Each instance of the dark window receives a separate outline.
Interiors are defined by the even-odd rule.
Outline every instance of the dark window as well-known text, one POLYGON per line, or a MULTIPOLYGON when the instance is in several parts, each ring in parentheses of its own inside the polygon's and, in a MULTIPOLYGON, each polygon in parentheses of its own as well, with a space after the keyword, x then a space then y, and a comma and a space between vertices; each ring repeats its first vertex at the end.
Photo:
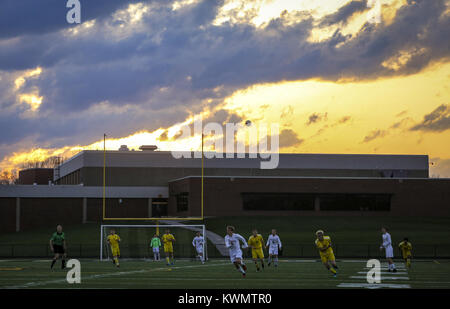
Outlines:
POLYGON ((187 191, 176 195, 177 205, 177 212, 181 212, 188 211, 188 195, 187 191))
POLYGON ((275 211, 284 210, 291 210, 295 211, 297 210, 314 211, 314 196, 310 194, 294 193, 242 193, 243 205, 243 209, 248 211, 257 210, 275 211))
POLYGON ((160 217, 167 216, 168 214, 168 209, 167 204, 168 206, 168 199, 166 198, 153 198, 152 201, 152 217, 160 217))
POLYGON ((324 194, 320 196, 320 210, 323 211, 390 211, 390 207, 391 195, 389 194, 324 194))

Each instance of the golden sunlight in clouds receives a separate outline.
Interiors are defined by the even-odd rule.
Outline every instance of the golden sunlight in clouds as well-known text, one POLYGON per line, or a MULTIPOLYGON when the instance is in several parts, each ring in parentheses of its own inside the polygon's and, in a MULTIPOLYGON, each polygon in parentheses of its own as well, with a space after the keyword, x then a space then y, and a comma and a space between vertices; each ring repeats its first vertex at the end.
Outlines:
MULTIPOLYGON (((375 8, 368 8, 360 12, 356 12, 344 22, 342 22, 323 27, 319 27, 319 21, 315 22, 316 26, 312 30, 308 41, 316 43, 330 39, 338 29, 343 36, 351 35, 351 39, 356 38, 361 29, 368 21, 368 17, 372 16, 376 13, 375 8)), ((381 19, 384 26, 391 24, 395 18, 397 12, 402 6, 407 4, 405 0, 381 0, 381 19)), ((341 43, 339 46, 346 43, 341 43)))
POLYGON ((17 93, 16 96, 19 104, 25 103, 29 106, 29 110, 35 112, 39 107, 42 103, 43 99, 43 96, 39 96, 39 91, 35 86, 32 93, 20 93, 20 89, 21 89, 28 79, 40 77, 39 76, 42 72, 42 67, 38 67, 32 70, 28 70, 19 75, 14 81, 14 89, 17 93))
POLYGON ((23 74, 16 78, 14 83, 15 85, 15 89, 17 90, 21 88, 26 81, 27 78, 30 78, 38 76, 42 73, 42 68, 38 67, 36 69, 32 70, 25 71, 23 74))
POLYGON ((328 14, 334 13, 341 7, 351 1, 351 0, 271 0, 255 0, 251 1, 247 0, 226 0, 224 4, 220 9, 218 14, 213 24, 218 25, 226 22, 235 23, 251 23, 258 27, 261 27, 268 23, 271 19, 277 18, 285 12, 289 13, 296 12, 307 12, 315 18, 320 18, 328 14))
POLYGON ((305 143, 281 150, 286 152, 335 153, 383 153, 428 154, 435 157, 448 158, 450 151, 450 143, 442 143, 443 140, 450 140, 450 130, 439 133, 414 131, 407 130, 414 124, 422 121, 424 115, 428 114, 441 104, 448 104, 450 97, 450 63, 443 65, 438 64, 422 73, 406 77, 399 77, 367 82, 337 83, 317 80, 290 82, 275 84, 256 85, 245 90, 239 91, 226 100, 225 108, 261 122, 280 122, 280 127, 294 130, 305 143), (364 142, 365 137, 378 129, 383 137, 364 142), (308 117, 313 114, 323 115, 323 119, 308 125, 308 117), (339 123, 345 117, 351 117, 344 123, 339 123))
POLYGON ((20 102, 28 104, 30 108, 32 111, 36 111, 42 103, 43 97, 32 94, 22 94, 19 96, 19 100, 20 102))

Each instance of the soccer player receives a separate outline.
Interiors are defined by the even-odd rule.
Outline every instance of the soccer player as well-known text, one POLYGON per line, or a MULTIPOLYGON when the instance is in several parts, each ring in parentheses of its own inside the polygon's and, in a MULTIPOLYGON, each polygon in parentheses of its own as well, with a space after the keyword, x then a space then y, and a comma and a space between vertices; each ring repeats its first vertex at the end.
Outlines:
POLYGON ((225 245, 229 250, 230 258, 231 262, 235 265, 236 269, 241 272, 245 279, 247 268, 243 260, 242 255, 242 251, 240 246, 240 242, 244 243, 243 244, 242 248, 247 248, 248 245, 244 237, 236 233, 234 233, 235 229, 233 226, 227 226, 227 234, 225 237, 225 245))
POLYGON ((412 267, 411 266, 411 258, 412 254, 411 253, 412 249, 412 245, 409 241, 408 238, 404 238, 404 239, 401 243, 400 241, 399 247, 402 253, 402 256, 405 261, 408 268, 412 267))
POLYGON ((166 231, 162 238, 167 265, 167 266, 172 265, 174 265, 173 243, 174 241, 175 243, 175 237, 171 234, 169 229, 166 229, 166 231))
POLYGON ((383 249, 385 250, 386 258, 388 262, 388 272, 397 272, 393 259, 394 255, 393 254, 393 250, 391 238, 390 234, 388 233, 386 228, 382 226, 381 230, 382 236, 382 243, 380 247, 381 252, 383 249))
POLYGON ((332 272, 334 277, 338 276, 337 275, 337 271, 338 267, 337 267, 333 250, 331 246, 331 238, 328 236, 324 236, 324 231, 319 229, 316 233, 317 238, 315 242, 316 246, 319 251, 320 256, 323 264, 326 268, 332 272))
POLYGON ((63 231, 62 232, 62 227, 61 225, 57 225, 56 230, 51 237, 49 242, 50 244, 50 248, 54 255, 51 265, 51 270, 60 256, 61 255, 62 262, 61 266, 61 270, 65 268, 66 250, 66 246, 65 235, 63 231))
POLYGON ((114 229, 111 229, 110 231, 110 235, 108 235, 107 240, 110 246, 113 258, 113 264, 117 265, 116 266, 116 267, 120 267, 119 261, 120 253, 119 243, 121 240, 119 236, 119 235, 116 234, 114 229))
POLYGON ((204 238, 201 234, 201 232, 197 232, 192 242, 192 244, 196 250, 197 254, 197 257, 200 258, 201 263, 204 264, 203 248, 204 246, 204 238))
POLYGON ((257 272, 261 271, 260 270, 258 263, 258 258, 261 264, 261 268, 264 269, 264 259, 263 246, 264 242, 263 237, 259 234, 258 233, 256 229, 254 229, 251 236, 249 237, 248 244, 251 249, 252 254, 252 258, 256 266, 257 272))
POLYGON ((160 252, 161 242, 156 232, 150 242, 150 246, 152 249, 154 257, 154 261, 160 261, 160 252))
POLYGON ((274 266, 277 267, 278 265, 278 250, 282 248, 282 244, 280 239, 275 229, 272 229, 272 231, 271 235, 269 235, 266 245, 266 249, 269 248, 269 251, 268 266, 270 266, 272 262, 273 259, 274 263, 274 266))

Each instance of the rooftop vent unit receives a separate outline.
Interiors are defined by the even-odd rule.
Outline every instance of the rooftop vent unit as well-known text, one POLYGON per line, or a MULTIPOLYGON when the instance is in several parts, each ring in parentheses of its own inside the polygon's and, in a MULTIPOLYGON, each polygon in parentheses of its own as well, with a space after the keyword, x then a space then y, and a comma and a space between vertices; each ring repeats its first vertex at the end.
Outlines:
POLYGON ((129 151, 128 147, 126 146, 128 145, 121 145, 121 148, 120 146, 119 151, 129 151))
POLYGON ((143 146, 139 147, 140 150, 145 151, 155 151, 158 147, 155 145, 141 145, 143 146))

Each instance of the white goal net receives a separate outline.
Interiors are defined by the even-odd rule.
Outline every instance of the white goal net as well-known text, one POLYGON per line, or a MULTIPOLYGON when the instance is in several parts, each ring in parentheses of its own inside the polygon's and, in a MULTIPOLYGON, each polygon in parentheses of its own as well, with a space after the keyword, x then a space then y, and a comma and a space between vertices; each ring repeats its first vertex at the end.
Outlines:
POLYGON ((113 229, 121 240, 119 244, 121 258, 140 259, 153 259, 153 251, 150 244, 153 237, 158 236, 161 241, 160 253, 162 261, 165 258, 164 247, 161 237, 166 233, 167 229, 174 236, 175 240, 173 244, 174 259, 189 259, 196 260, 198 255, 196 248, 193 245, 193 240, 199 231, 204 238, 203 247, 203 255, 207 261, 207 242, 205 225, 101 225, 100 236, 100 261, 112 259, 110 246, 107 241, 108 236, 113 229))

